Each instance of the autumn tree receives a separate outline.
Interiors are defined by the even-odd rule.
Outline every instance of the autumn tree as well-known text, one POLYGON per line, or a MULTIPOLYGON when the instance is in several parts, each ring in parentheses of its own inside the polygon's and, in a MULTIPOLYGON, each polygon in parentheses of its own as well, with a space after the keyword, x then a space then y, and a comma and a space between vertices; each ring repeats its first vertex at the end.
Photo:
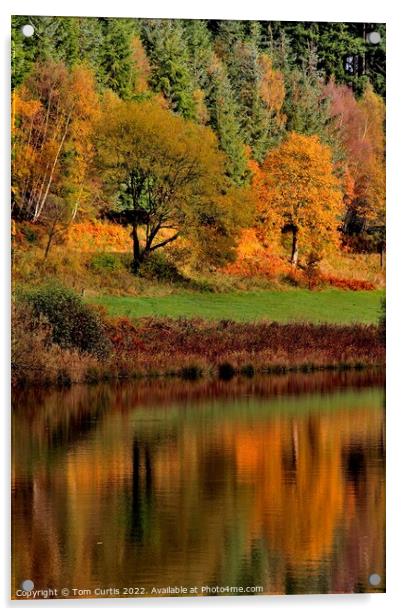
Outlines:
POLYGON ((276 148, 269 153, 261 169, 261 174, 254 177, 259 199, 258 216, 260 226, 268 236, 282 232, 291 232, 292 242, 290 260, 293 266, 297 265, 300 250, 307 256, 313 254, 319 258, 328 246, 337 242, 337 232, 342 212, 342 197, 339 187, 339 182, 334 173, 330 148, 319 141, 318 137, 298 134, 293 132, 276 148))
POLYGON ((365 161, 364 170, 357 182, 356 190, 358 194, 357 203, 357 209, 367 225, 385 224, 385 135, 384 131, 385 125, 385 105, 383 100, 368 84, 359 103, 363 118, 363 131, 362 138, 368 141, 369 146, 368 151, 369 155, 365 161))
POLYGON ((216 138, 211 130, 184 119, 163 108, 155 101, 124 103, 116 99, 107 104, 97 132, 98 166, 111 199, 111 205, 106 216, 111 220, 131 227, 133 243, 133 271, 137 272, 142 264, 153 252, 170 244, 180 237, 191 237, 194 246, 199 246, 204 258, 209 258, 216 264, 223 262, 231 256, 235 243, 235 232, 244 217, 242 197, 229 185, 225 172, 225 157, 219 150, 216 138))
POLYGON ((148 91, 150 75, 151 71, 150 64, 140 38, 138 35, 134 35, 131 41, 131 54, 135 67, 135 92, 136 96, 143 95, 148 91))
POLYGON ((385 105, 381 97, 374 92, 371 86, 367 87, 361 100, 356 98, 350 87, 336 84, 332 79, 326 86, 324 94, 330 103, 331 114, 341 140, 345 153, 344 170, 343 174, 344 184, 345 215, 343 225, 343 230, 346 236, 357 236, 362 239, 370 234, 380 253, 384 250, 385 239, 385 105))
POLYGON ((61 202, 72 220, 87 197, 89 165, 93 154, 92 133, 93 123, 98 112, 98 99, 95 89, 93 74, 88 68, 78 65, 69 71, 63 63, 46 62, 37 66, 28 79, 15 91, 13 99, 12 197, 13 216, 36 222, 44 218, 48 205, 53 211, 55 202, 59 212, 61 202))

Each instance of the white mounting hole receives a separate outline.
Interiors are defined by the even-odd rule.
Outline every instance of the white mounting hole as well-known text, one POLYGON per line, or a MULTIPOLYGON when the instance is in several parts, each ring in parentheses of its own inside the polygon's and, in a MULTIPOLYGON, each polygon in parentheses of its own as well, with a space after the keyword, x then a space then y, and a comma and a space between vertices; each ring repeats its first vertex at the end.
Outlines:
POLYGON ((378 586, 379 585, 381 581, 381 577, 379 574, 375 573, 374 573, 369 576, 369 581, 370 585, 374 586, 378 586))
POLYGON ((367 41, 371 44, 377 45, 378 44, 381 42, 381 37, 380 33, 376 31, 371 31, 373 32, 368 33, 366 39, 367 37, 367 41))
POLYGON ((32 37, 35 31, 33 26, 30 24, 26 24, 20 29, 22 30, 22 34, 26 37, 32 37))

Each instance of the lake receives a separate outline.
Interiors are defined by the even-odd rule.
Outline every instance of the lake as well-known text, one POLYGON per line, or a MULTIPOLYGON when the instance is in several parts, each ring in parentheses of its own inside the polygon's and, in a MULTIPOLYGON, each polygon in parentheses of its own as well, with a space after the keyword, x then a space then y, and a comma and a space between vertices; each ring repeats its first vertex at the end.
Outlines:
POLYGON ((166 379, 71 387, 64 390, 18 390, 13 395, 12 517, 13 553, 12 594, 14 598, 24 579, 33 581, 35 590, 57 590, 57 596, 81 597, 237 594, 269 594, 385 592, 385 457, 384 374, 380 371, 349 371, 188 382, 166 379), (371 574, 381 576, 374 586, 368 581, 371 574))

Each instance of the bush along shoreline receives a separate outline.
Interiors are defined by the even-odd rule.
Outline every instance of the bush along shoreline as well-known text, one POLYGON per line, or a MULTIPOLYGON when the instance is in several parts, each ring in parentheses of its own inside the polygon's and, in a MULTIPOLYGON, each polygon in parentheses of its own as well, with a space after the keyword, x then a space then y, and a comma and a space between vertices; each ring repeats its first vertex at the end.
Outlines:
POLYGON ((18 296, 13 306, 12 359, 12 385, 56 385, 67 386, 73 383, 93 383, 105 380, 160 376, 177 376, 190 380, 213 375, 227 381, 237 374, 249 376, 259 373, 311 372, 317 370, 344 370, 383 366, 385 361, 384 324, 376 325, 355 324, 351 325, 313 324, 304 322, 281 324, 274 322, 241 323, 229 320, 207 321, 200 319, 146 318, 134 319, 108 317, 104 311, 86 304, 80 296, 61 286, 53 285, 39 288, 18 296))

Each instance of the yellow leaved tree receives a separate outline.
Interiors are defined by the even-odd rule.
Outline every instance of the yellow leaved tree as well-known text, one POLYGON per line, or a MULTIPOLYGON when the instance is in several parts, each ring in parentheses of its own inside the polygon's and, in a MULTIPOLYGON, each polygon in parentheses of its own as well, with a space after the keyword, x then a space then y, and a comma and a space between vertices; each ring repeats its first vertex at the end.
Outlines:
POLYGON ((293 132, 276 148, 270 151, 261 168, 254 170, 254 186, 256 190, 258 203, 257 210, 258 224, 260 236, 272 241, 278 238, 280 232, 290 232, 292 239, 290 260, 293 266, 297 265, 300 252, 308 258, 313 254, 318 260, 327 249, 338 243, 338 232, 343 206, 342 196, 339 186, 339 181, 335 175, 330 148, 320 142, 318 136, 307 136, 293 132))

